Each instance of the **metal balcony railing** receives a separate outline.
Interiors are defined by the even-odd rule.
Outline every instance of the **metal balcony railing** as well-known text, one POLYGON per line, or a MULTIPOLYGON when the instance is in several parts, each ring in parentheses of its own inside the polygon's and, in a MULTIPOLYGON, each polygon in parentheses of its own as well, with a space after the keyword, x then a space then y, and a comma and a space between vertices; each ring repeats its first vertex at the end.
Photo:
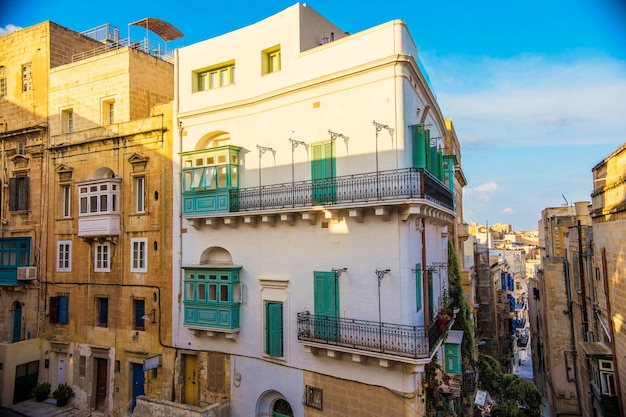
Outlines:
POLYGON ((304 207, 319 205, 333 205, 368 202, 378 202, 419 198, 427 200, 453 211, 453 196, 449 188, 429 173, 421 169, 408 168, 402 169, 350 175, 316 180, 302 181, 231 190, 230 195, 230 212, 237 212, 304 207))
POLYGON ((314 315, 308 312, 297 313, 298 325, 298 340, 319 343, 370 352, 399 356, 404 358, 421 359, 429 358, 431 353, 437 346, 443 335, 442 331, 436 326, 431 326, 428 330, 423 326, 412 326, 368 321, 362 320, 314 315))

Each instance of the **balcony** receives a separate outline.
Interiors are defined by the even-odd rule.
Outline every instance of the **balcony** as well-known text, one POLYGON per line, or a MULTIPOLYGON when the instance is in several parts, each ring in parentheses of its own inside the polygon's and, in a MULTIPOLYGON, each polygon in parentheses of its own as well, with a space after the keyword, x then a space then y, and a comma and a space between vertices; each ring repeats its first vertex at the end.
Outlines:
POLYGON ((338 350, 351 353, 357 357, 361 355, 382 358, 391 358, 399 362, 416 363, 420 360, 428 360, 443 338, 443 333, 439 327, 434 324, 428 328, 421 326, 414 326, 367 321, 354 319, 317 316, 307 312, 302 312, 297 315, 298 325, 298 340, 306 344, 311 343, 315 346, 328 349, 329 351, 338 350))
MULTIPOLYGON (((429 214, 433 216, 439 216, 450 223, 453 219, 453 195, 447 187, 428 172, 421 169, 409 168, 403 169, 350 175, 316 180, 301 181, 238 189, 231 189, 228 193, 227 201, 219 205, 212 204, 213 212, 200 212, 194 207, 206 207, 201 203, 215 198, 217 191, 211 190, 197 190, 193 193, 185 193, 185 199, 194 199, 185 205, 193 209, 184 210, 184 215, 197 227, 200 223, 196 221, 202 218, 231 217, 237 214, 248 216, 256 214, 266 215, 272 211, 284 213, 299 211, 310 211, 314 208, 321 206, 331 209, 356 208, 350 216, 358 217, 363 214, 357 209, 374 205, 407 204, 416 199, 424 200, 433 208, 429 214)), ((406 216, 411 214, 410 207, 404 211, 406 216)))

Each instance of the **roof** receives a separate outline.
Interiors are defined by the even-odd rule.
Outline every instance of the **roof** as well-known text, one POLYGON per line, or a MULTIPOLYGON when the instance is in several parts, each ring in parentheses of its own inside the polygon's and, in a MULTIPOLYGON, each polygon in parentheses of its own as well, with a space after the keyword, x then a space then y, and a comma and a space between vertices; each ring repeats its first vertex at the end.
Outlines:
POLYGON ((606 343, 602 342, 580 342, 580 346, 586 355, 595 356, 612 356, 612 352, 610 347, 606 343))
POLYGON ((155 18, 145 18, 129 24, 132 26, 138 26, 143 27, 155 33, 165 41, 169 41, 181 38, 183 37, 183 34, 176 28, 172 25, 162 20, 155 18))
POLYGON ((451 330, 448 332, 448 336, 444 343, 457 344, 461 344, 463 336, 463 331, 461 330, 451 330))

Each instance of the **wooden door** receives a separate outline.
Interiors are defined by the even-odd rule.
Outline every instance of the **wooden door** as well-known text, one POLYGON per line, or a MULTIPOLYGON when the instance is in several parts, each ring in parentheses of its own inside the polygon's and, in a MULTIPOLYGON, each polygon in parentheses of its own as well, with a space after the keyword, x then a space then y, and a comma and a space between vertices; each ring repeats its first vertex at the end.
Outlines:
POLYGON ((199 405, 198 396, 199 387, 198 384, 198 372, 197 357, 192 355, 184 355, 184 392, 184 403, 197 406, 199 405))

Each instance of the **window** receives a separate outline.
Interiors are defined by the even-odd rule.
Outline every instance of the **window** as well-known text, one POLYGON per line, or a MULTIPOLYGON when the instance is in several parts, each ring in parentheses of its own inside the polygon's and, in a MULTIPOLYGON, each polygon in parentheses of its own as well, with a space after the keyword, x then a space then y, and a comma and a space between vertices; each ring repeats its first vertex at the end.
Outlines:
POLYGON ((64 218, 71 218, 71 187, 68 185, 61 185, 60 199, 61 199, 60 203, 61 207, 61 216, 64 218))
POLYGON ((224 378, 225 368, 224 363, 225 355, 216 353, 209 353, 208 360, 208 389, 215 391, 224 391, 224 378))
MULTIPOLYGON (((30 251, 31 247, 30 243, 31 239, 28 237, 14 237, 10 238, 0 238, 0 271, 7 271, 14 270, 18 267, 26 266, 30 265, 30 251)), ((18 284, 17 278, 17 274, 12 274, 0 273, 0 285, 14 285, 18 284)))
POLYGON ((60 272, 71 272, 71 241, 57 241, 57 266, 56 270, 60 272))
POLYGON ((71 109, 67 109, 62 111, 61 115, 62 129, 62 133, 72 133, 73 131, 73 110, 71 109))
POLYGON ((98 297, 96 300, 97 326, 102 327, 108 327, 108 298, 102 298, 98 297))
POLYGON ((602 395, 611 396, 616 396, 617 394, 613 361, 609 359, 600 359, 594 356, 592 363, 592 372, 595 385, 599 388, 602 395))
POLYGON ((22 86, 23 92, 27 92, 32 90, 32 74, 31 67, 32 69, 31 63, 29 63, 22 66, 22 86))
POLYGON ((138 176, 140 177, 135 177, 134 181, 135 189, 135 209, 137 213, 145 213, 146 209, 146 192, 145 188, 146 180, 144 176, 138 176))
POLYGON ((266 74, 281 71, 281 57, 280 44, 262 51, 262 75, 266 74))
POLYGON ((50 297, 49 316, 50 323, 68 324, 69 314, 68 315, 69 305, 69 296, 66 294, 61 294, 56 296, 50 297))
POLYGON ((462 369, 461 367, 461 363, 460 344, 445 343, 444 346, 445 359, 444 370, 447 373, 456 374, 460 374, 462 369))
POLYGON ((29 177, 24 176, 22 177, 15 177, 9 179, 9 211, 21 211, 28 210, 29 206, 29 177))
POLYGON ((147 238, 132 238, 131 241, 131 272, 147 272, 147 238))
POLYGON ((134 319, 133 324, 135 330, 145 330, 144 325, 144 321, 142 318, 145 314, 145 300, 141 299, 134 299, 133 302, 134 319))
POLYGON ((323 389, 319 388, 307 385, 306 384, 305 391, 305 405, 319 410, 323 410, 323 389))
POLYGON ((422 308, 423 305, 422 294, 423 285, 422 278, 421 264, 419 262, 415 267, 415 274, 416 296, 416 312, 419 312, 422 308))
POLYGON ((272 357, 283 357, 283 303, 279 302, 265 301, 265 354, 272 357))
POLYGON ((119 193, 119 182, 101 182, 79 186, 79 215, 86 215, 112 213, 117 213, 119 209, 118 207, 119 193))
POLYGON ((109 100, 104 100, 102 103, 102 125, 109 125, 114 124, 116 119, 115 116, 115 102, 114 98, 109 100))
POLYGON ((197 73, 197 91, 204 91, 230 85, 235 83, 235 65, 234 61, 232 61, 197 73))
POLYGON ((95 245, 94 262, 94 272, 110 272, 110 245, 109 241, 104 243, 98 243, 95 245))
POLYGON ((6 76, 7 72, 6 67, 2 66, 0 66, 0 97, 8 96, 7 95, 7 81, 6 76))
POLYGON ((80 355, 79 356, 79 375, 80 377, 84 377, 85 376, 86 364, 86 356, 80 355))
POLYGON ((239 309, 242 302, 242 286, 240 282, 240 267, 219 269, 209 268, 185 268, 184 282, 185 325, 229 329, 239 329, 239 309))

